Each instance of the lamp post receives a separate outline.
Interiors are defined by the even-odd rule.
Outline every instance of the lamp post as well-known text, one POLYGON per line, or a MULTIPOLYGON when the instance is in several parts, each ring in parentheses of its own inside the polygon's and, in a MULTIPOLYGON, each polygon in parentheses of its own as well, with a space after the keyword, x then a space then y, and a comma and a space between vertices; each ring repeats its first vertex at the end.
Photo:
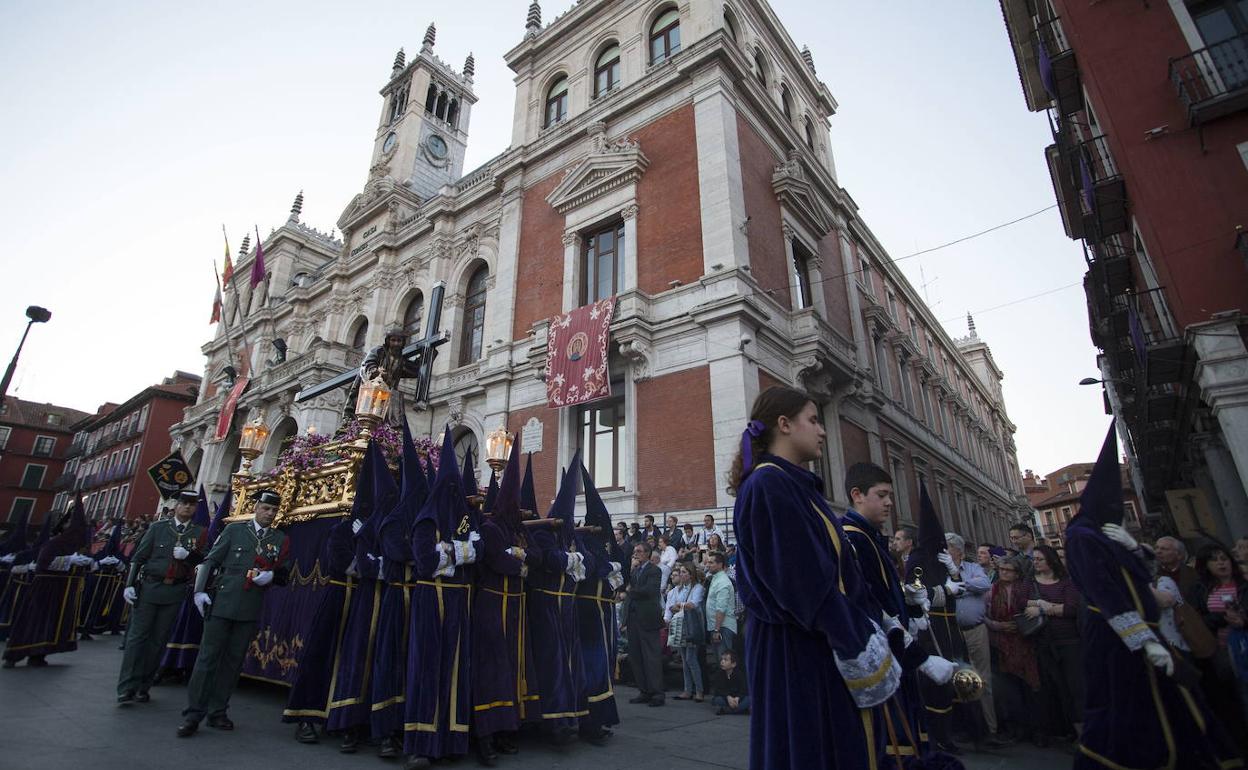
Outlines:
POLYGON ((359 441, 362 445, 367 445, 372 431, 386 416, 392 391, 379 375, 371 380, 364 380, 361 384, 357 398, 356 411, 356 417, 361 425, 359 441))
POLYGON ((501 426, 486 436, 486 444, 487 464, 500 478, 509 456, 515 437, 507 431, 505 426, 501 426))
POLYGON ((14 374, 17 363, 31 326, 35 323, 46 323, 51 317, 51 312, 41 306, 27 306, 26 315, 29 320, 20 342, 15 353, 6 370, 0 385, 0 403, 2 403, 14 374))
POLYGON ((256 417, 253 421, 244 425, 239 442, 239 451, 245 459, 240 470, 240 475, 251 476, 253 460, 262 453, 269 437, 269 429, 265 426, 260 417, 256 417))

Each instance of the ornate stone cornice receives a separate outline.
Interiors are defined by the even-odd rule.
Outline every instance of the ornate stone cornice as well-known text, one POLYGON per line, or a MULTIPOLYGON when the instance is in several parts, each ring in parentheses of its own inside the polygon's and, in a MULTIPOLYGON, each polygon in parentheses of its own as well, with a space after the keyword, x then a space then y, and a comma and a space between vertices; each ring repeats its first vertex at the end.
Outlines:
POLYGON ((617 188, 637 181, 649 165, 649 161, 642 152, 637 141, 624 138, 612 141, 605 137, 605 122, 589 124, 587 131, 593 141, 590 154, 566 173, 562 180, 546 199, 557 212, 564 213, 617 188))

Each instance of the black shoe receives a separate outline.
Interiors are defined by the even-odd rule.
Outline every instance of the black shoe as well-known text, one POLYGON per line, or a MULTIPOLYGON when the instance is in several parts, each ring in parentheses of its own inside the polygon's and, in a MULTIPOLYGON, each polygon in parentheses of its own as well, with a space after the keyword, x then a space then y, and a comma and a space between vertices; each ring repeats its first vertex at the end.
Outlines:
POLYGON ((497 764, 498 754, 495 749, 493 739, 489 736, 477 738, 475 749, 478 760, 484 766, 491 767, 497 764))
POLYGON ((659 707, 665 705, 665 696, 661 694, 653 696, 648 702, 649 707, 659 707))
POLYGON ((193 735, 197 732, 199 724, 198 721, 188 718, 177 728, 177 736, 181 738, 189 737, 193 735))
POLYGON ((387 737, 382 743, 378 753, 379 758, 390 759, 398 757, 401 753, 401 747, 398 741, 393 737, 387 737))
POLYGON ((295 738, 298 742, 306 744, 317 744, 319 740, 315 726, 309 722, 299 722, 295 734, 295 738))
POLYGON ((410 756, 405 759, 404 770, 426 770, 431 767, 431 763, 428 758, 416 756, 410 756))
POLYGON ((49 665, 43 655, 33 656, 29 657, 27 663, 28 667, 46 667, 49 665))
POLYGON ((117 703, 120 705, 126 705, 135 702, 136 698, 136 695, 134 691, 126 691, 117 697, 117 703))
POLYGON ((577 729, 569 727, 556 728, 552 735, 552 742, 557 746, 564 746, 575 742, 577 735, 577 729))
POLYGON ((962 748, 952 741, 946 742, 948 743, 933 742, 933 747, 938 751, 955 756, 961 756, 963 752, 962 748))
POLYGON ((608 744, 608 739, 612 734, 610 730, 601 727, 595 730, 589 730, 582 732, 581 737, 592 745, 599 747, 604 747, 608 744))
POLYGON ((209 716, 207 720, 209 727, 219 730, 226 731, 230 731, 234 730, 234 724, 226 714, 215 716, 209 716))
POLYGON ((340 753, 349 754, 355 753, 358 749, 359 741, 359 735, 355 729, 350 728, 345 731, 342 742, 340 746, 340 753))
POLYGON ((12 659, 5 658, 3 662, 2 667, 5 669, 13 669, 16 665, 16 661, 12 659))
POLYGON ((727 710, 721 707, 716 709, 715 713, 717 716, 721 716, 727 714, 727 710))
POLYGON ((140 703, 147 703, 151 700, 150 695, 148 691, 144 690, 145 691, 140 691, 134 695, 135 702, 140 703))
POLYGON ((94 637, 90 633, 82 632, 79 638, 80 641, 93 641, 94 637))
POLYGON ((631 704, 639 704, 648 703, 651 701, 651 697, 643 694, 639 694, 639 695, 627 701, 631 704))
POLYGON ((501 733, 494 736, 494 741, 495 747, 500 754, 507 755, 514 755, 518 753, 518 746, 514 739, 514 734, 507 734, 501 733))
POLYGON ((1005 748, 1011 745, 1013 742, 999 735, 990 734, 981 741, 982 746, 988 750, 992 750, 1005 748))

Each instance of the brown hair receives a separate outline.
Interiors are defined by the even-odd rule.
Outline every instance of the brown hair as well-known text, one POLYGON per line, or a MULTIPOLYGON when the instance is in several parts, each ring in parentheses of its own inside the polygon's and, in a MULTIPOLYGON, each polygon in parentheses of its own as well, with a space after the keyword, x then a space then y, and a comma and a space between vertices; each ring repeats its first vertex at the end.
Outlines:
MULTIPOLYGON (((775 435, 775 429, 780 416, 794 420, 813 399, 807 394, 799 390, 785 386, 772 386, 759 394, 752 407, 750 419, 762 422, 764 426, 763 434, 751 438, 751 450, 755 464, 770 445, 775 435)), ((728 475, 727 492, 735 496, 741 484, 748 475, 743 466, 743 459, 739 448, 728 475)))

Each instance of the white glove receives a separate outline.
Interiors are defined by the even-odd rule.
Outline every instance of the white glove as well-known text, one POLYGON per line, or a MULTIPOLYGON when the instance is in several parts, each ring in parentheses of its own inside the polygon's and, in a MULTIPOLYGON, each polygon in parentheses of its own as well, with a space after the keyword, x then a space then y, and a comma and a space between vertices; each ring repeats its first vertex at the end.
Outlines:
POLYGON ((54 571, 68 571, 74 565, 73 556, 59 556, 52 559, 48 566, 48 569, 54 571))
POLYGON ((944 584, 945 592, 948 596, 956 597, 965 592, 965 584, 961 582, 956 582, 948 578, 944 584))
POLYGON ((190 551, 180 545, 173 547, 172 555, 175 560, 185 560, 189 555, 190 551))
POLYGON ((89 563, 86 565, 89 571, 94 572, 100 570, 100 564, 92 558, 89 563))
POLYGON ((11 570, 11 574, 15 575, 24 574, 30 570, 29 565, 24 564, 14 566, 11 570))
POLYGON ((120 563, 120 559, 115 556, 109 556, 100 560, 99 563, 102 566, 106 566, 111 567, 116 565, 120 563))
POLYGON ((917 636, 920 632, 928 630, 930 627, 930 621, 925 615, 923 616, 910 619, 909 628, 908 630, 910 635, 917 636))
POLYGON ((930 607, 942 609, 946 606, 946 594, 943 586, 937 586, 932 588, 930 602, 930 607))
POLYGON ((454 547, 450 542, 441 541, 436 544, 439 558, 438 566, 433 573, 434 577, 446 576, 447 577, 453 576, 455 567, 452 558, 454 547))
POLYGON ((1162 644, 1154 640, 1144 642, 1143 649, 1146 657, 1151 665, 1164 670, 1167 676, 1172 676, 1174 669, 1174 663, 1171 655, 1162 644))
POLYGON ((350 577, 358 577, 359 573, 357 559, 353 558, 350 564, 345 570, 345 574, 350 577))
POLYGON ((70 566, 81 567, 87 567, 95 563, 91 557, 81 554, 72 554, 68 556, 70 566))
POLYGON ((273 571, 269 570, 265 570, 256 574, 252 579, 252 583, 262 587, 266 586, 272 582, 274 575, 273 571))
POLYGON ((371 554, 368 554, 369 557, 374 559, 377 563, 377 573, 379 577, 384 577, 383 569, 384 565, 384 557, 380 556, 375 557, 371 554))
POLYGON ((133 586, 127 586, 123 592, 123 599, 127 604, 132 605, 137 601, 138 594, 136 588, 133 586))
POLYGON ((206 607, 211 605, 212 603, 211 597, 205 592, 194 593, 193 602, 202 617, 206 612, 206 607))
POLYGON ((524 548, 517 546, 513 546, 506 549, 506 553, 522 561, 526 558, 527 553, 524 548))
POLYGON ((16 553, 11 553, 0 557, 0 563, 11 564, 15 561, 16 557, 16 553))
POLYGON ((919 606, 927 601, 927 589, 923 586, 916 586, 911 583, 903 583, 903 589, 906 604, 913 606, 919 606))
POLYGON ((1113 524, 1104 524, 1101 528, 1102 532, 1110 539, 1120 544, 1130 551, 1135 551, 1138 547, 1138 543, 1124 528, 1119 525, 1113 524))
POLYGON ((584 554, 577 552, 569 552, 567 566, 564 571, 577 582, 583 581, 587 575, 584 566, 584 554))
POLYGON ((919 670, 932 681, 939 685, 948 683, 957 669, 958 665, 940 656, 930 655, 924 663, 919 666, 919 670))
POLYGON ((475 563, 477 556, 475 547, 475 543, 480 539, 479 533, 475 532, 470 532, 468 540, 454 540, 452 543, 454 550, 454 560, 456 565, 466 565, 475 563))
POLYGON ((946 552, 943 551, 937 554, 937 558, 940 563, 945 566, 948 572, 951 577, 959 575, 959 569, 955 563, 953 557, 946 552))
POLYGON ((361 519, 354 519, 352 522, 352 530, 353 534, 357 534, 362 528, 365 522, 361 519))
POLYGON ((616 591, 623 585, 622 566, 619 562, 609 562, 611 570, 607 578, 608 583, 612 591, 616 591))

